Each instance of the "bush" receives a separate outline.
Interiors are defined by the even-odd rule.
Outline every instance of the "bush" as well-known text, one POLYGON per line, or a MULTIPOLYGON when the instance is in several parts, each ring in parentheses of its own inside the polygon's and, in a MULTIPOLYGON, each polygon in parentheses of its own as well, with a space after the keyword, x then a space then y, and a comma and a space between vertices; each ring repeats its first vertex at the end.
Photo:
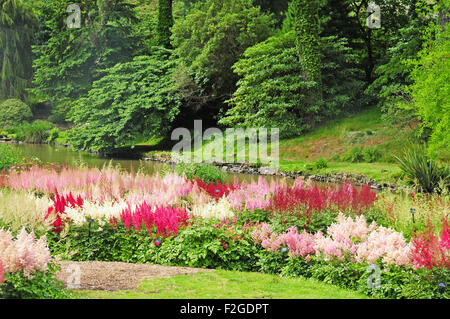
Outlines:
POLYGON ((29 106, 20 100, 16 99, 9 99, 0 104, 0 127, 8 127, 15 126, 23 122, 31 119, 33 115, 29 106))
POLYGON ((50 249, 53 255, 61 255, 65 258, 78 261, 113 261, 133 263, 149 263, 153 262, 156 251, 156 247, 151 237, 146 234, 140 234, 134 230, 126 231, 125 227, 113 227, 108 224, 100 227, 97 222, 93 222, 90 226, 71 226, 68 234, 62 238, 57 234, 53 232, 48 233, 48 241, 50 249))
POLYGON ((369 148, 365 148, 364 151, 364 161, 370 163, 376 162, 376 161, 380 159, 382 155, 380 151, 377 147, 371 147, 369 148))
POLYGON ((262 249, 255 246, 249 233, 242 229, 242 226, 232 225, 228 227, 222 224, 221 227, 214 227, 214 220, 209 221, 202 221, 194 227, 189 227, 177 236, 164 241, 159 250, 158 255, 155 261, 159 264, 206 268, 217 268, 229 270, 246 271, 253 271, 257 270, 256 262, 258 254, 262 249))
POLYGON ((364 162, 371 163, 375 162, 380 159, 382 155, 380 151, 377 147, 362 147, 356 146, 358 147, 354 147, 346 152, 343 157, 344 160, 347 161, 354 163, 364 162))
POLYGON ((24 276, 23 271, 7 274, 5 276, 5 282, 0 285, 0 299, 66 299, 71 298, 70 292, 66 291, 62 283, 54 277, 57 267, 53 265, 49 265, 49 271, 45 272, 46 273, 40 271, 36 272, 30 277, 24 276))
POLYGON ((318 169, 328 168, 328 162, 326 160, 322 159, 319 159, 314 162, 314 165, 317 170, 318 169))
POLYGON ((225 181, 225 175, 223 171, 219 168, 211 164, 201 163, 181 163, 175 166, 175 172, 181 176, 185 175, 187 179, 193 180, 198 179, 208 184, 211 182, 215 183, 218 181, 223 184, 225 181))
MULTIPOLYGON (((376 298, 411 299, 449 299, 449 294, 446 285, 448 285, 449 271, 447 268, 428 270, 429 269, 415 269, 395 266, 391 266, 384 268, 380 265, 380 280, 379 285, 369 286, 367 282, 372 280, 373 284, 376 277, 369 278, 374 274, 373 270, 368 267, 370 265, 351 262, 327 262, 315 259, 313 256, 310 261, 306 262, 304 258, 289 258, 284 264, 280 263, 275 272, 279 272, 283 277, 292 277, 301 276, 318 280, 346 289, 356 290, 365 294, 376 298)), ((259 262, 266 264, 261 265, 261 270, 274 274, 274 270, 270 267, 278 254, 273 254, 272 258, 267 257, 261 258, 259 262)))
POLYGON ((10 133, 15 134, 16 140, 21 141, 28 143, 46 143, 50 135, 50 131, 53 129, 53 125, 49 122, 44 121, 40 120, 37 120, 31 123, 24 123, 16 127, 9 129, 10 133))
POLYGON ((1 144, 0 147, 0 171, 7 169, 13 165, 18 164, 20 161, 20 156, 18 152, 10 146, 7 144, 1 144))
POLYGON ((426 149, 424 145, 410 144, 403 152, 400 156, 394 156, 398 163, 400 168, 405 175, 407 181, 411 184, 415 185, 421 191, 429 193, 438 192, 442 191, 442 184, 448 188, 449 184, 450 168, 444 164, 441 166, 427 155, 426 149))

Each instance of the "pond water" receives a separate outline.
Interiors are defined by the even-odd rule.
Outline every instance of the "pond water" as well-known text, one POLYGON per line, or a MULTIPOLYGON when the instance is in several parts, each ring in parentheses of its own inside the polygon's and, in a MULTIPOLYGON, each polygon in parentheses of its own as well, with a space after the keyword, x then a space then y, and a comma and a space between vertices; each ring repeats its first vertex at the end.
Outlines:
MULTIPOLYGON (((87 152, 75 151, 68 147, 48 145, 46 144, 11 144, 12 147, 18 150, 25 159, 30 160, 34 158, 38 158, 44 163, 67 164, 73 166, 83 164, 89 167, 94 167, 101 168, 105 165, 109 165, 110 163, 114 166, 118 165, 122 168, 128 171, 132 170, 137 171, 140 169, 144 173, 152 175, 168 166, 168 164, 151 161, 145 161, 133 159, 117 158, 108 158, 87 152)), ((226 174, 226 176, 231 178, 232 176, 236 175, 239 181, 249 181, 256 180, 260 177, 258 175, 242 174, 226 174)), ((283 178, 279 177, 266 176, 267 180, 277 179, 276 180, 283 178)))

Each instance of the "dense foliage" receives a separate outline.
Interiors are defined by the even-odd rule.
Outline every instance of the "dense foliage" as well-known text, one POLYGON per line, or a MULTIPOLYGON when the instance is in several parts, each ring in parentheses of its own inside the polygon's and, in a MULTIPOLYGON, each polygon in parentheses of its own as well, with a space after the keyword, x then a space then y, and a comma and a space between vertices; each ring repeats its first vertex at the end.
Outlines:
POLYGON ((357 108, 356 98, 365 85, 358 78, 358 70, 354 67, 355 57, 346 45, 346 40, 333 37, 325 37, 321 39, 321 52, 324 62, 320 68, 321 72, 320 79, 325 84, 322 92, 323 100, 316 100, 311 104, 309 100, 311 86, 316 86, 315 81, 304 80, 302 67, 297 55, 296 36, 294 30, 271 38, 246 50, 242 59, 234 65, 233 70, 242 78, 237 82, 238 87, 233 97, 229 102, 232 107, 220 121, 223 125, 250 127, 280 127, 282 137, 297 136, 309 129, 322 120, 334 115, 357 108))
POLYGON ((93 83, 93 87, 86 97, 78 99, 73 107, 72 120, 77 125, 73 130, 72 141, 75 147, 82 149, 88 149, 107 150, 115 147, 132 144, 136 135, 143 132, 149 136, 166 133, 170 129, 170 125, 179 111, 179 101, 171 88, 171 79, 174 63, 169 57, 170 51, 155 48, 155 52, 150 56, 140 56, 127 63, 118 64, 109 69, 105 70, 103 78, 93 83))
POLYGON ((97 0, 86 0, 81 7, 82 24, 81 28, 68 28, 66 22, 68 15, 66 10, 71 1, 66 0, 43 1, 41 9, 41 18, 43 22, 41 26, 41 39, 33 49, 37 57, 34 61, 35 72, 33 81, 34 85, 33 93, 49 101, 55 106, 75 100, 88 92, 93 82, 101 77, 101 71, 107 68, 113 67, 116 63, 128 61, 133 54, 136 43, 135 37, 132 31, 132 23, 136 21, 132 5, 123 0, 117 1, 97 0))
POLYGON ((176 82, 184 101, 190 103, 195 109, 207 105, 209 114, 214 109, 216 114, 221 102, 233 93, 237 79, 231 68, 238 60, 245 49, 266 39, 273 31, 273 21, 270 16, 262 12, 259 7, 254 7, 250 0, 239 1, 225 0, 204 0, 196 3, 184 19, 176 20, 173 28, 172 43, 180 63, 176 75, 176 82))
MULTIPOLYGON (((431 133, 429 144, 431 154, 447 152, 450 145, 450 135, 448 131, 450 124, 450 76, 449 72, 450 66, 449 58, 450 44, 449 38, 450 32, 449 28, 436 23, 431 26, 428 31, 428 35, 435 34, 432 38, 429 36, 425 47, 419 54, 412 71, 411 76, 413 83, 410 88, 413 106, 418 116, 422 122, 422 127, 430 129, 431 133)), ((440 10, 448 11, 450 7, 450 1, 443 1, 441 5, 440 10)))
POLYGON ((15 98, 24 99, 26 94, 26 90, 29 86, 32 75, 32 60, 31 47, 33 39, 33 34, 36 28, 37 20, 27 2, 20 0, 0 0, 0 101, 9 98, 15 98))
POLYGON ((0 104, 0 128, 4 128, 10 126, 14 126, 20 124, 25 121, 29 120, 33 117, 30 107, 19 99, 9 99, 0 104))
POLYGON ((0 171, 2 171, 9 168, 14 165, 19 163, 20 162, 20 158, 19 153, 8 145, 6 144, 1 144, 0 147, 0 171))
POLYGON ((0 98, 15 97, 30 102, 34 113, 49 107, 52 111, 51 122, 76 126, 71 135, 74 147, 80 149, 110 150, 133 145, 139 139, 168 138, 171 125, 192 128, 193 120, 200 118, 210 126, 279 127, 283 138, 298 136, 327 119, 376 104, 385 111, 387 122, 409 123, 415 119, 422 122, 424 140, 430 135, 430 153, 441 154, 448 144, 446 137, 446 93, 436 81, 447 83, 448 66, 444 57, 448 43, 446 31, 438 30, 446 21, 446 2, 433 3, 420 0, 377 0, 382 16, 380 28, 368 28, 367 21, 369 1, 333 0, 302 1, 226 0, 161 0, 148 2, 124 0, 85 0, 80 2, 81 28, 69 28, 67 24, 69 0, 32 1, 26 4, 21 0, 3 0, 2 23, 8 26, 8 32, 20 32, 19 38, 3 32, 0 37, 2 86, 0 90, 0 98), (141 82, 136 93, 129 81, 141 81, 145 73, 154 80, 141 82), (108 86, 109 97, 100 93, 102 85, 108 86), (124 104, 121 112, 113 101, 113 97, 124 104), (442 122, 435 118, 440 112, 444 115, 442 122), (134 102, 143 99, 142 108, 134 102), (92 105, 94 112, 90 114, 87 105, 92 105), (11 70, 11 60, 18 66, 11 70), (118 72, 128 74, 123 79, 118 72), (27 93, 32 78, 31 90, 27 93))

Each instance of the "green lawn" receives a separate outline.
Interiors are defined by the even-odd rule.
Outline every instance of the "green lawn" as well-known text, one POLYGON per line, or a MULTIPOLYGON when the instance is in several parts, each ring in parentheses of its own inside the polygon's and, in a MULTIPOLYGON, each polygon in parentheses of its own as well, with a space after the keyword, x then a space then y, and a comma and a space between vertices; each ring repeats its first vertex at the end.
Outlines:
POLYGON ((237 299, 258 299, 262 298, 271 299, 367 299, 367 296, 351 291, 341 289, 337 287, 320 282, 302 278, 283 278, 275 275, 217 270, 212 272, 200 272, 193 275, 182 275, 169 278, 161 278, 141 281, 138 291, 119 291, 115 292, 93 291, 74 291, 75 298, 114 299, 237 299))

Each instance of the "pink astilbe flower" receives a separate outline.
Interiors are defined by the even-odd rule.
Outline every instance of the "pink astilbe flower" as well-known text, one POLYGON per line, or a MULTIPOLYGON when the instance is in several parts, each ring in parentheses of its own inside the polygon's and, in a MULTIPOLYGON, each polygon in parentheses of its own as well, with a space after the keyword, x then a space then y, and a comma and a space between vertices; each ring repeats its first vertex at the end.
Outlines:
POLYGON ((288 247, 290 256, 305 257, 311 255, 315 253, 315 240, 314 236, 306 232, 298 233, 297 228, 292 226, 287 233, 280 235, 282 245, 286 245, 288 247))
POLYGON ((270 230, 270 226, 266 223, 262 223, 255 228, 252 233, 252 239, 257 243, 261 244, 263 248, 269 251, 274 252, 278 251, 283 246, 287 246, 289 250, 289 255, 292 256, 305 257, 315 253, 314 247, 315 241, 314 236, 306 232, 298 233, 296 227, 291 227, 288 232, 280 235, 273 234, 270 230))
POLYGON ((368 225, 364 216, 359 216, 354 219, 346 216, 340 212, 337 218, 337 222, 330 225, 327 230, 327 234, 336 240, 348 239, 352 239, 360 241, 365 240, 370 232, 374 230, 377 227, 374 221, 371 225, 368 225))
POLYGON ((274 252, 284 245, 288 247, 290 256, 306 257, 309 262, 310 256, 315 254, 317 258, 321 258, 326 261, 337 260, 342 261, 347 260, 351 261, 373 263, 380 261, 386 264, 405 265, 411 265, 411 250, 412 244, 408 244, 402 234, 391 229, 380 226, 379 227, 374 223, 368 225, 364 217, 360 216, 354 219, 347 217, 340 213, 336 222, 329 226, 326 235, 319 231, 313 235, 305 232, 298 233, 296 226, 289 228, 287 232, 279 235, 273 234, 270 230, 270 226, 264 223, 255 228, 252 234, 252 238, 256 244, 261 244, 266 250, 274 252))
POLYGON ((29 276, 36 271, 46 271, 51 258, 50 257, 50 252, 46 242, 46 237, 44 236, 37 241, 33 233, 28 234, 24 227, 18 235, 16 240, 13 240, 12 234, 8 231, 0 229, 0 261, 4 268, 4 273, 11 273, 21 271, 23 271, 26 276, 29 276))
POLYGON ((272 233, 270 229, 270 225, 266 223, 262 223, 255 227, 255 228, 252 233, 252 238, 255 243, 260 244, 265 240, 266 240, 272 236, 272 233))
POLYGON ((234 190, 229 193, 227 197, 228 200, 231 204, 233 209, 241 211, 242 209, 246 209, 250 211, 253 211, 257 209, 266 209, 270 207, 273 193, 279 186, 277 183, 273 182, 270 184, 263 178, 260 176, 257 182, 253 181, 250 183, 245 182, 241 184, 239 189, 234 190))
POLYGON ((398 266, 403 265, 411 265, 411 244, 408 244, 402 234, 391 229, 380 226, 369 234, 367 240, 360 244, 356 252, 356 260, 359 262, 366 261, 369 263, 374 263, 379 259, 386 264, 394 264, 398 266))

